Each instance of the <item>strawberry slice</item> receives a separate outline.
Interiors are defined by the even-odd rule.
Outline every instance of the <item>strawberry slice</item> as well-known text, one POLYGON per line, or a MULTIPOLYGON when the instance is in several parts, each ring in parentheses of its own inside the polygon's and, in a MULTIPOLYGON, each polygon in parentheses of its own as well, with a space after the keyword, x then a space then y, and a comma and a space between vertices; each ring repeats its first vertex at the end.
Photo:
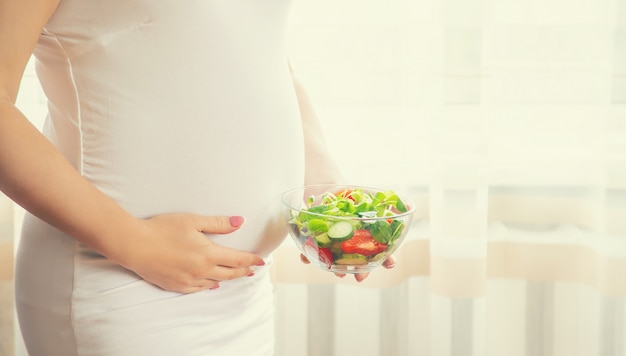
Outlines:
POLYGON ((330 269, 332 266, 334 259, 333 255, 330 248, 325 248, 319 247, 316 241, 310 236, 306 241, 304 247, 305 252, 307 256, 312 257, 317 256, 317 260, 326 267, 330 269))
POLYGON ((387 245, 379 242, 374 239, 371 234, 369 230, 360 229, 355 231, 353 237, 346 241, 342 242, 342 249, 344 253, 351 254, 361 254, 367 256, 371 256, 383 252, 387 249, 387 245))

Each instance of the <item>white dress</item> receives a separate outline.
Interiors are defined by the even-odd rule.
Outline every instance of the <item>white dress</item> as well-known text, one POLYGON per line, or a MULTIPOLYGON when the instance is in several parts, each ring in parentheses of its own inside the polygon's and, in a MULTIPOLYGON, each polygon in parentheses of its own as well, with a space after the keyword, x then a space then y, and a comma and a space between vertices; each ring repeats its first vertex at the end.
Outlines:
MULTIPOLYGON (((259 253, 271 262, 271 252, 285 239, 285 224, 280 217, 279 193, 304 182, 302 129, 285 46, 289 0, 63 0, 42 34, 35 51, 38 74, 49 101, 49 114, 44 133, 85 177, 136 217, 172 212, 186 212, 210 215, 242 215, 247 219, 240 231, 213 239, 219 244, 259 253)), ((20 324, 30 356, 106 355, 110 356, 273 355, 273 294, 267 266, 258 270, 254 276, 221 283, 221 289, 190 294, 180 294, 161 290, 29 214, 25 220, 16 269, 16 298, 20 324)))

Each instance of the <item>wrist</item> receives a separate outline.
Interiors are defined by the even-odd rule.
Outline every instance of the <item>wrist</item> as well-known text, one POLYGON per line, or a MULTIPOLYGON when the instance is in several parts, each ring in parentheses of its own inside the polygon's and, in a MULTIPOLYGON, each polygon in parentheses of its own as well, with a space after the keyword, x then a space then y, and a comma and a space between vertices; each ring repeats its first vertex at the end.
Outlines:
POLYGON ((124 267, 132 270, 138 259, 138 254, 142 251, 139 247, 148 235, 146 223, 144 219, 137 218, 128 214, 122 219, 117 219, 118 223, 110 224, 107 228, 100 231, 100 236, 96 239, 98 246, 93 247, 108 258, 124 267))

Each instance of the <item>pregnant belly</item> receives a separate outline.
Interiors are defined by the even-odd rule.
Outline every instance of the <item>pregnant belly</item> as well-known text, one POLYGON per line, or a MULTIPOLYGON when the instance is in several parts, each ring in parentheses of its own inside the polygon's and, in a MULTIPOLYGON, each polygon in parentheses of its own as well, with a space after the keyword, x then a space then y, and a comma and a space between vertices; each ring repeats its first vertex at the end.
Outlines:
POLYGON ((287 235, 287 226, 286 219, 282 213, 278 199, 273 199, 265 204, 253 204, 253 206, 243 207, 240 208, 241 215, 245 217, 245 222, 238 231, 225 235, 208 235, 212 240, 221 245, 254 252, 259 254, 264 257, 268 255, 279 246, 287 235))
POLYGON ((187 105, 175 105, 176 109, 156 110, 162 106, 127 106, 117 103, 114 111, 124 114, 85 122, 82 126, 82 171, 84 176, 133 215, 144 218, 164 213, 189 213, 226 216, 240 215, 247 219, 240 230, 227 236, 209 236, 218 243, 246 250, 267 254, 284 239, 286 222, 282 220, 280 212, 280 193, 304 183, 304 151, 301 123, 292 85, 285 82, 266 94, 259 89, 246 89, 246 94, 224 96, 225 104, 215 100, 201 100, 197 97, 187 98, 187 105))
POLYGON ((214 170, 178 167, 162 174, 150 174, 150 166, 145 170, 146 174, 130 176, 112 180, 118 184, 97 184, 100 188, 134 216, 145 218, 165 213, 192 213, 207 216, 243 216, 246 220, 238 231, 225 235, 206 235, 221 245, 268 255, 285 239, 287 223, 283 214, 280 201, 281 193, 303 183, 303 171, 300 159, 287 160, 264 164, 250 162, 242 165, 213 164, 214 170))
POLYGON ((191 213, 209 216, 243 216, 246 220, 239 230, 231 234, 221 236, 209 235, 211 239, 222 245, 267 255, 285 239, 287 223, 282 215, 280 199, 281 193, 303 183, 303 153, 296 141, 292 150, 284 150, 282 145, 226 151, 204 147, 172 151, 155 149, 156 155, 137 155, 136 150, 123 157, 123 162, 112 160, 101 166, 96 165, 86 166, 85 171, 87 178, 134 216, 145 218, 164 213, 191 213))

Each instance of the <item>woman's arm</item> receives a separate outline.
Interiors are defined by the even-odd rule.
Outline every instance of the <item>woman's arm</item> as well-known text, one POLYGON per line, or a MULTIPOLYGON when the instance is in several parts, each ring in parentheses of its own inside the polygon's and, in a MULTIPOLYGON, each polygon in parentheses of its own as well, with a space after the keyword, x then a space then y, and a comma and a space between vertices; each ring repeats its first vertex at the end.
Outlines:
MULTIPOLYGON (((331 155, 327 147, 322 128, 319 121, 311 100, 301 83, 296 76, 290 65, 290 68, 298 101, 304 134, 305 152, 305 184, 340 183, 344 183, 345 180, 336 162, 331 155)), ((393 268, 396 262, 395 258, 392 256, 383 262, 383 267, 388 268, 393 268)), ((355 279, 360 282, 368 277, 369 273, 354 274, 355 279)), ((301 260, 305 263, 310 263, 306 257, 301 254, 301 260)), ((341 278, 346 274, 334 273, 341 278)))
POLYGON ((43 27, 57 7, 59 0, 0 0, 0 190, 31 213, 84 243, 111 259, 132 270, 149 281, 166 289, 183 292, 187 292, 216 287, 219 281, 249 275, 252 266, 263 264, 262 258, 253 254, 225 248, 212 243, 202 232, 227 233, 235 231, 242 222, 240 218, 206 217, 188 214, 165 215, 146 220, 133 217, 79 174, 54 147, 26 118, 14 105, 23 72, 43 27))
POLYGON ((300 81, 290 66, 291 73, 298 101, 303 129, 305 148, 305 184, 344 183, 344 178, 337 164, 329 152, 320 122, 316 113, 311 99, 300 81))

